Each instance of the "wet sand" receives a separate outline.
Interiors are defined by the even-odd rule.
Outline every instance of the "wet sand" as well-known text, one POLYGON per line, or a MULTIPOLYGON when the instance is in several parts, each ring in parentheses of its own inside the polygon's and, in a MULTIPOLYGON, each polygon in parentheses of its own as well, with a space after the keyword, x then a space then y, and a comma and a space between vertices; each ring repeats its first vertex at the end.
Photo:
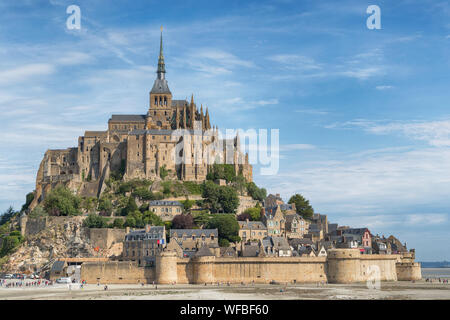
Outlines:
POLYGON ((68 285, 58 284, 49 287, 31 288, 8 288, 0 287, 0 300, 130 300, 176 300, 180 299, 193 300, 225 300, 306 299, 361 299, 365 300, 382 299, 392 300, 403 299, 450 299, 450 284, 432 283, 421 281, 414 282, 382 282, 380 289, 369 289, 365 283, 357 284, 331 284, 319 286, 315 284, 277 285, 235 285, 231 286, 203 285, 158 285, 157 289, 152 285, 135 285, 117 284, 109 285, 106 292, 103 285, 86 285, 81 290, 78 285, 73 285, 70 290, 68 285))

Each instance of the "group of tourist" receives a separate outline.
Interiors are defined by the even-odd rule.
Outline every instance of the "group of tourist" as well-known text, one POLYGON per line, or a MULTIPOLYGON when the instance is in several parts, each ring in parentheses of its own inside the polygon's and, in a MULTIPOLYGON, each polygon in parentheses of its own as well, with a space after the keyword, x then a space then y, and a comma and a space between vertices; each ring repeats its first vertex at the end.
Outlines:
POLYGON ((424 281, 432 283, 434 282, 438 283, 437 282, 445 284, 448 284, 448 279, 444 279, 438 278, 439 279, 426 278, 426 280, 424 281))
POLYGON ((25 281, 21 280, 21 281, 14 281, 7 282, 7 280, 3 279, 4 280, 0 280, 0 287, 9 288, 38 287, 42 287, 42 286, 46 287, 53 284, 54 283, 48 280, 25 281))

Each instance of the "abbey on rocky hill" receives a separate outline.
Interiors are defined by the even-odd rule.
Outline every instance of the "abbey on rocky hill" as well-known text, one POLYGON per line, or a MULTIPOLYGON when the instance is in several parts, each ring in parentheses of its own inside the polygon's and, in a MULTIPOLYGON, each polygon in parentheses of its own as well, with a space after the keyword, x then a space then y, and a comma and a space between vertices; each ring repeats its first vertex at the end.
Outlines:
POLYGON ((162 32, 161 31, 160 48, 157 71, 157 76, 149 95, 149 105, 147 113, 143 115, 112 115, 108 122, 108 129, 104 131, 87 131, 78 140, 78 147, 59 150, 47 150, 41 163, 37 174, 35 199, 30 207, 34 207, 44 199, 45 194, 58 185, 62 184, 81 195, 95 197, 100 195, 104 187, 104 182, 109 178, 111 173, 120 172, 125 180, 137 178, 156 180, 160 179, 161 171, 169 172, 172 179, 200 182, 206 180, 206 176, 213 163, 225 163, 232 164, 237 174, 243 175, 248 181, 252 181, 252 167, 248 161, 248 155, 241 152, 239 139, 237 135, 232 139, 221 139, 217 128, 211 126, 209 113, 207 107, 205 114, 202 105, 199 110, 192 97, 190 102, 183 100, 174 100, 165 77, 166 73, 163 52, 162 32))

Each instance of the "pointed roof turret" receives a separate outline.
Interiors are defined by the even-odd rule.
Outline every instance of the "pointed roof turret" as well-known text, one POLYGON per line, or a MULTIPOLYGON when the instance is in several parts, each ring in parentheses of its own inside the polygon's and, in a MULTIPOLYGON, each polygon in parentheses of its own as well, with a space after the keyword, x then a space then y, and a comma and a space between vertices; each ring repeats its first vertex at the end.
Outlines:
POLYGON ((165 68, 164 58, 163 53, 163 46, 162 33, 163 27, 161 26, 160 45, 160 51, 158 61, 158 68, 157 72, 159 80, 160 79, 164 79, 164 74, 166 73, 165 68))
POLYGON ((150 93, 157 94, 171 94, 167 81, 165 78, 165 65, 163 53, 162 27, 161 25, 160 46, 160 51, 158 59, 157 76, 151 91, 150 93))

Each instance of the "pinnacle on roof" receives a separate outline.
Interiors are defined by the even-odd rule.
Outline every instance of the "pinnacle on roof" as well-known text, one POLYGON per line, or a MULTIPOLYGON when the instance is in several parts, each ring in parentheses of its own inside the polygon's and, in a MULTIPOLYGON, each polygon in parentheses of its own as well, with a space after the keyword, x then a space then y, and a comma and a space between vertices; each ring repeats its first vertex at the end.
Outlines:
POLYGON ((163 27, 161 26, 160 45, 160 51, 158 61, 158 67, 157 72, 159 80, 160 79, 164 79, 164 74, 166 73, 165 68, 164 58, 163 53, 163 44, 162 33, 163 27))
POLYGON ((158 61, 157 73, 157 77, 155 80, 154 84, 150 93, 157 94, 171 94, 167 81, 165 78, 165 66, 163 52, 163 51, 162 28, 161 26, 160 47, 160 51, 158 61))

